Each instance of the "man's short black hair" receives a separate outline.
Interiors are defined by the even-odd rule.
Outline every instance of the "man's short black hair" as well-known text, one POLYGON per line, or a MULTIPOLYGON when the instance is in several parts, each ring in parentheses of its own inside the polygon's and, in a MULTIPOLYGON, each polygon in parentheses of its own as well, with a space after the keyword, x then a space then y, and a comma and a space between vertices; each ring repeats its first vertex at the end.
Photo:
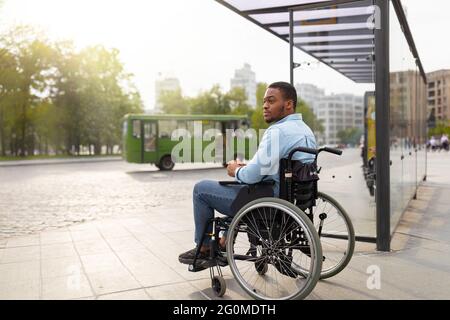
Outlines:
POLYGON ((283 82, 276 82, 269 85, 268 88, 277 89, 281 91, 283 95, 285 100, 293 100, 294 110, 295 111, 297 104, 297 93, 295 87, 290 84, 291 83, 283 82))

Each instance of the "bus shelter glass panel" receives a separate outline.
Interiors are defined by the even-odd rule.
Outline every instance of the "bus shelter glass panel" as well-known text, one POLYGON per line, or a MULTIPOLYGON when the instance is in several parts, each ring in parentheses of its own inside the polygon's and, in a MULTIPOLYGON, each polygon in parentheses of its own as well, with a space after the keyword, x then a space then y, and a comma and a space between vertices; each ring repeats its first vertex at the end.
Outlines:
POLYGON ((416 144, 417 156, 417 183, 420 184, 424 179, 426 175, 426 165, 427 157, 426 153, 427 151, 426 147, 427 139, 427 88, 426 84, 420 76, 417 79, 418 84, 417 85, 419 90, 417 92, 417 118, 416 122, 417 134, 416 138, 417 146, 416 144))
POLYGON ((424 92, 425 86, 417 65, 392 4, 391 2, 390 7, 390 113, 390 155, 391 165, 390 169, 391 213, 391 232, 394 231, 403 213, 416 192, 420 176, 424 174, 423 124, 424 92))
MULTIPOLYGON (((324 96, 319 99, 309 94, 301 95, 299 90, 300 97, 313 111, 321 126, 304 118, 305 122, 314 130, 318 146, 342 147, 343 153, 341 157, 326 153, 320 153, 317 164, 322 168, 318 184, 319 190, 335 198, 347 212, 354 225, 356 236, 374 238, 376 234, 376 215, 374 161, 376 143, 375 138, 375 109, 374 88, 375 70, 372 58, 374 46, 374 31, 368 23, 371 12, 372 1, 361 1, 357 3, 336 5, 294 12, 294 43, 297 48, 309 52, 343 74, 342 81, 353 80, 354 92, 350 94, 336 94, 324 96), (340 26, 352 26, 352 29, 344 30, 340 26), (368 156, 373 166, 368 165, 368 156), (369 148, 371 153, 363 151, 369 148)), ((268 23, 271 18, 277 23, 287 22, 287 14, 273 16, 262 14, 254 17, 268 23)), ((340 92, 339 87, 324 78, 323 83, 316 86, 328 92, 340 92)), ((272 30, 284 34, 285 30, 280 27, 273 27, 272 30)), ((294 78, 301 75, 303 69, 295 71, 294 78)))

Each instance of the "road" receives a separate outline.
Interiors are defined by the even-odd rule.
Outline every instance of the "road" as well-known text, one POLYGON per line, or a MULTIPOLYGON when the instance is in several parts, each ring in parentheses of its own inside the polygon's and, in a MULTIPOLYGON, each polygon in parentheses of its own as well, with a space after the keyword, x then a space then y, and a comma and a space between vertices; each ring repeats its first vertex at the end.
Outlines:
MULTIPOLYGON (((169 207, 173 204, 189 201, 192 196, 192 190, 195 183, 202 179, 224 180, 229 179, 221 166, 216 164, 177 164, 173 172, 159 172, 154 166, 131 164, 120 161, 109 162, 77 163, 7 167, 0 167, 0 239, 18 235, 34 233, 45 230, 106 217, 122 217, 130 215, 144 214, 151 209, 169 207)), ((359 150, 347 150, 341 158, 330 154, 322 154, 318 163, 328 170, 339 167, 359 163, 359 150)))

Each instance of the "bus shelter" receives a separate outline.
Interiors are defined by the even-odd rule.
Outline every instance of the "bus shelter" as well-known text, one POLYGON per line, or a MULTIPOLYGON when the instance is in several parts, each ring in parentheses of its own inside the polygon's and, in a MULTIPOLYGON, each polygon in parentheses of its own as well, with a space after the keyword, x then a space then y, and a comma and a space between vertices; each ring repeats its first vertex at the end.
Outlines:
POLYGON ((354 82, 373 84, 375 91, 366 93, 365 120, 365 146, 361 164, 358 169, 347 167, 346 171, 330 172, 321 185, 330 191, 355 219, 355 229, 358 241, 375 242, 379 251, 389 251, 391 238, 410 200, 416 197, 419 184, 426 179, 426 141, 427 137, 426 116, 427 105, 426 94, 426 77, 409 26, 401 0, 216 0, 216 1, 289 44, 290 82, 294 84, 294 69, 299 66, 294 60, 294 50, 299 49, 354 82), (338 173, 343 177, 350 172, 354 179, 339 182, 338 173))

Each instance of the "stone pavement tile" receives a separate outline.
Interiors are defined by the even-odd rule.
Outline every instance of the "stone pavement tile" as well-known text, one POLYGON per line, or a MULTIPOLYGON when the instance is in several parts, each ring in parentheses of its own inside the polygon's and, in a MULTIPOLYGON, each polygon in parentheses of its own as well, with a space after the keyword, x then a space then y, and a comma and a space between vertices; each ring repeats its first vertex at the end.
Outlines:
POLYGON ((131 234, 123 227, 116 223, 114 226, 106 225, 104 226, 100 224, 96 226, 98 230, 102 235, 105 239, 111 239, 127 237, 131 236, 131 234))
POLYGON ((54 244, 72 242, 72 239, 68 230, 59 230, 57 231, 47 231, 43 232, 40 234, 41 240, 41 245, 54 244))
POLYGON ((35 261, 40 259, 40 250, 39 246, 30 246, 26 247, 22 247, 8 248, 4 249, 4 251, 0 263, 9 263, 27 261, 35 261))
POLYGON ((112 252, 110 248, 106 242, 101 238, 98 239, 84 240, 74 242, 76 249, 78 252, 80 256, 97 254, 108 253, 112 252))
POLYGON ((29 281, 18 281, 11 283, 4 284, 0 284, 0 300, 36 300, 40 298, 40 280, 35 280, 29 281))
POLYGON ((373 252, 376 250, 376 244, 372 243, 360 242, 356 242, 355 245, 354 254, 362 253, 373 252))
POLYGON ((54 258, 71 257, 77 256, 77 253, 73 244, 74 243, 61 243, 63 244, 42 245, 41 248, 41 257, 43 260, 48 259, 54 258))
POLYGON ((246 300, 251 299, 233 278, 228 276, 224 276, 227 288, 224 296, 219 298, 214 293, 211 287, 211 282, 210 278, 206 279, 198 280, 190 282, 197 290, 210 299, 215 300, 246 300))
POLYGON ((98 300, 150 300, 149 296, 146 293, 144 289, 139 289, 137 290, 133 290, 114 293, 110 294, 102 295, 98 297, 98 300))
POLYGON ((96 300, 96 297, 94 296, 88 296, 90 297, 86 297, 71 299, 72 300, 96 300))
POLYGON ((125 218, 121 219, 118 219, 118 223, 128 229, 129 228, 137 228, 142 226, 143 225, 143 221, 139 218, 125 218))
POLYGON ((43 279, 66 276, 72 276, 76 277, 78 275, 83 273, 83 270, 81 262, 77 255, 70 257, 65 257, 46 259, 41 260, 41 273, 43 279))
POLYGON ((157 286, 151 288, 147 288, 146 291, 150 298, 156 300, 205 300, 207 299, 198 289, 188 282, 172 284, 167 285, 157 286))
POLYGON ((141 288, 141 286, 133 277, 129 272, 123 268, 121 269, 117 269, 111 272, 88 273, 88 277, 91 283, 96 295, 106 294, 113 293, 117 291, 121 291, 141 288))
POLYGON ((39 245, 40 240, 39 235, 33 235, 29 236, 23 236, 10 238, 7 242, 6 247, 9 248, 15 247, 30 246, 34 246, 39 245))
POLYGON ((97 229, 93 228, 88 228, 90 229, 77 230, 71 231, 71 235, 74 242, 93 240, 101 240, 102 238, 100 233, 97 229))
POLYGON ((145 249, 140 250, 126 251, 118 251, 117 254, 120 258, 122 262, 126 267, 139 282, 144 287, 159 285, 183 281, 183 279, 180 275, 151 253, 145 249))
POLYGON ((418 279, 419 274, 411 273, 412 267, 409 263, 401 262, 393 257, 395 253, 375 253, 367 256, 362 255, 353 257, 346 269, 334 277, 326 280, 321 280, 314 290, 317 298, 322 299, 354 299, 361 300, 384 299, 390 300, 399 299, 419 299, 416 290, 422 290, 428 286, 419 286, 418 279), (378 270, 380 278, 380 289, 372 289, 368 285, 375 274, 373 270, 378 270), (410 284, 405 283, 410 281, 410 284))
POLYGON ((188 271, 188 266, 184 264, 179 263, 178 258, 179 254, 193 248, 193 244, 186 243, 184 247, 175 243, 171 239, 164 235, 162 239, 156 240, 148 236, 144 238, 140 238, 139 240, 144 243, 147 249, 156 256, 159 260, 164 262, 165 265, 169 266, 181 276, 186 280, 192 280, 203 279, 210 276, 207 270, 205 271, 193 273, 188 271))
POLYGON ((135 237, 131 236, 126 236, 128 237, 116 238, 107 238, 106 241, 113 251, 139 250, 137 249, 145 250, 145 246, 138 240, 135 237))
POLYGON ((92 222, 88 222, 76 224, 69 227, 67 228, 71 231, 70 232, 82 231, 89 230, 96 230, 96 222, 94 221, 92 222))
POLYGON ((193 230, 188 230, 175 232, 171 232, 165 233, 166 236, 181 247, 186 248, 186 246, 190 246, 185 250, 189 250, 195 246, 193 240, 194 234, 194 230, 192 229, 193 230))
POLYGON ((42 299, 53 299, 51 300, 59 299, 57 300, 66 299, 73 299, 92 296, 93 294, 88 281, 85 275, 80 275, 76 276, 71 276, 55 277, 43 279, 42 290, 42 299))
POLYGON ((108 273, 112 273, 116 270, 123 270, 123 265, 114 253, 111 252, 109 253, 96 254, 92 255, 80 256, 82 263, 86 273, 97 273, 101 272, 108 273))
POLYGON ((0 264, 0 288, 6 283, 13 283, 27 281, 38 281, 40 278, 40 261, 28 261, 26 262, 20 262, 14 263, 0 264))
POLYGON ((184 231, 192 230, 193 229, 191 225, 188 225, 176 222, 166 221, 162 221, 152 224, 152 227, 163 233, 171 232, 184 231))

